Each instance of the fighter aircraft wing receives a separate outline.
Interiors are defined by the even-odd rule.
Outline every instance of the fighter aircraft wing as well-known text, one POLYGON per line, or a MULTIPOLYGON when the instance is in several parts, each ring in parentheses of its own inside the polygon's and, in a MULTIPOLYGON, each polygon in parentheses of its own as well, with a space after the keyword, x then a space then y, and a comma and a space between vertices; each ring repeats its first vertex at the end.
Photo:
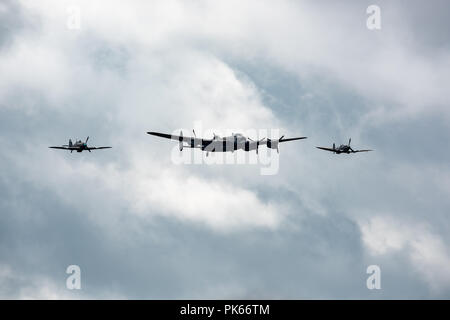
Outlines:
POLYGON ((76 150, 79 148, 72 147, 68 147, 62 146, 60 147, 56 146, 52 146, 48 148, 58 149, 65 150, 76 150))
POLYGON ((284 139, 283 137, 279 139, 279 142, 285 142, 297 140, 304 139, 308 138, 306 137, 297 137, 284 139))
POLYGON ((321 147, 317 147, 315 148, 321 149, 327 151, 334 152, 337 150, 330 148, 321 147))
POLYGON ((365 150, 354 150, 353 153, 362 152, 367 152, 372 151, 374 150, 367 149, 365 150))
POLYGON ((180 135, 181 136, 155 132, 147 132, 147 134, 148 134, 164 138, 178 141, 182 141, 187 143, 191 143, 191 141, 194 141, 194 145, 201 145, 203 141, 204 142, 209 141, 206 139, 200 139, 200 138, 184 136, 180 135))
POLYGON ((91 150, 95 150, 106 149, 113 148, 111 147, 89 147, 86 149, 91 150))

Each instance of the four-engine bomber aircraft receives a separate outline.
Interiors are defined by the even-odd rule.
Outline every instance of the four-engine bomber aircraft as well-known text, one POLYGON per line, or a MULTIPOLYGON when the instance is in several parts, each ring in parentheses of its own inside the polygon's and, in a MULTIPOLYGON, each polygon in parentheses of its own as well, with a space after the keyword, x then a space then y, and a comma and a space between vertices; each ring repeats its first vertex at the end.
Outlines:
POLYGON ((179 136, 175 135, 167 134, 156 132, 147 132, 148 134, 160 137, 179 141, 179 148, 181 152, 185 148, 198 148, 208 153, 211 152, 223 152, 239 150, 240 149, 246 151, 256 150, 256 154, 260 145, 267 145, 268 148, 275 149, 279 152, 279 143, 302 139, 306 139, 308 137, 297 137, 284 139, 284 135, 279 139, 273 139, 265 138, 255 141, 250 138, 246 137, 239 133, 232 134, 231 136, 225 137, 220 137, 214 134, 213 139, 207 139, 197 138, 194 129, 193 131, 194 137, 184 137, 181 130, 179 136))
POLYGON ((80 153, 85 150, 91 152, 91 150, 108 149, 113 147, 89 147, 88 148, 87 143, 89 139, 89 135, 84 143, 80 140, 79 140, 74 143, 73 144, 71 139, 69 139, 69 144, 58 147, 59 146, 52 146, 48 148, 67 150, 70 150, 71 152, 76 151, 80 153))
POLYGON ((372 150, 367 149, 363 150, 354 150, 350 147, 351 139, 350 137, 348 145, 341 145, 337 148, 335 147, 335 143, 333 143, 333 147, 332 148, 320 147, 316 147, 316 148, 332 152, 336 154, 344 153, 351 154, 349 153, 365 152, 374 151, 372 150))

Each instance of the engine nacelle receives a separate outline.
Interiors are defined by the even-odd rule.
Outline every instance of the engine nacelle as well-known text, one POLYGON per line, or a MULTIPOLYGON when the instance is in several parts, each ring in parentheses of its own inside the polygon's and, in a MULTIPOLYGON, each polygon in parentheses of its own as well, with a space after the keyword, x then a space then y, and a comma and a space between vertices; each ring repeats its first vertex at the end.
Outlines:
POLYGON ((279 151, 279 140, 277 140, 267 139, 267 147, 273 149, 277 149, 275 150, 279 151))

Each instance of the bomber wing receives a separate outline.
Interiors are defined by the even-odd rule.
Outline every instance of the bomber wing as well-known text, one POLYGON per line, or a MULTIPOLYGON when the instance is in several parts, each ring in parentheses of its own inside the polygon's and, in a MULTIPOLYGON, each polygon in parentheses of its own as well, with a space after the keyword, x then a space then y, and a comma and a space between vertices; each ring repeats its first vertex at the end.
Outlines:
POLYGON ((297 140, 305 139, 308 137, 302 137, 286 138, 287 139, 283 138, 285 136, 282 136, 279 140, 279 142, 285 142, 297 140))
POLYGON ((156 132, 147 132, 147 134, 153 135, 155 136, 173 140, 181 142, 185 142, 191 144, 192 140, 193 141, 195 146, 201 145, 200 146, 204 143, 209 141, 213 141, 210 139, 204 139, 193 137, 183 136, 182 134, 178 136, 179 135, 174 135, 156 132))

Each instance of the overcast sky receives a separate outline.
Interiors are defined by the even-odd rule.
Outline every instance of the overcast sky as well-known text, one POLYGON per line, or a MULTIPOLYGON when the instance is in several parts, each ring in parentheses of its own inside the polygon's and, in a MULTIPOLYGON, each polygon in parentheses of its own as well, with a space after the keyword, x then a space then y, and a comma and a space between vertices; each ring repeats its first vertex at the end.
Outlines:
POLYGON ((141 298, 160 299, 203 298, 367 299, 450 298, 450 116, 448 86, 450 82, 449 1, 184 1, 0 0, 0 271, 0 298, 141 298), (306 135, 309 139, 281 144, 279 170, 276 175, 262 175, 258 164, 197 165, 177 164, 172 160, 177 143, 146 135, 146 131, 173 132, 182 128, 189 130, 198 123, 204 128, 198 134, 210 139, 212 131, 278 129, 282 136, 306 135), (69 138, 83 140, 90 135, 89 144, 114 146, 109 150, 71 154, 48 146, 66 144, 69 138), (354 149, 375 148, 375 152, 336 156, 314 147, 346 143, 351 136, 354 149), (81 269, 82 290, 66 289, 66 267, 77 264, 81 269), (373 3, 381 8, 381 30, 368 30, 366 8, 373 3), (368 265, 381 267, 381 290, 367 290, 368 265), (74 28, 73 13, 80 10, 79 28, 74 28))

